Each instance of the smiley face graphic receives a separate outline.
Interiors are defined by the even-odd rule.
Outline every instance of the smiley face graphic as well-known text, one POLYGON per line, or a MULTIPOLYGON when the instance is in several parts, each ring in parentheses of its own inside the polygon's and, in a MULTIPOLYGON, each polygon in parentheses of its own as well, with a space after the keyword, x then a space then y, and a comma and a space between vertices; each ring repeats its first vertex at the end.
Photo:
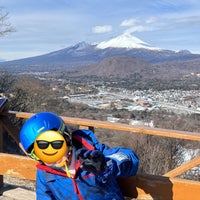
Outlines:
POLYGON ((66 155, 67 150, 67 146, 66 142, 64 138, 59 132, 51 130, 49 130, 40 134, 36 139, 34 143, 34 150, 36 155, 39 159, 45 163, 50 164, 56 163, 58 161, 65 155, 66 155))

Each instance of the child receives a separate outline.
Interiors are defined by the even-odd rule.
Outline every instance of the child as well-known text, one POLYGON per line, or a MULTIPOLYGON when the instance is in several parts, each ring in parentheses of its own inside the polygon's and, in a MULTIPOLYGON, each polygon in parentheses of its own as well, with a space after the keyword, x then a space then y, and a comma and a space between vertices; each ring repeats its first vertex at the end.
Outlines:
POLYGON ((135 175, 138 169, 139 160, 135 153, 130 149, 117 147, 111 148, 104 144, 100 144, 91 130, 77 130, 71 133, 69 131, 66 125, 60 117, 50 112, 41 112, 33 116, 24 123, 20 132, 20 141, 25 151, 34 159, 38 160, 36 180, 36 194, 37 200, 62 200, 66 199, 75 200, 122 200, 124 199, 116 180, 119 177, 126 177, 135 175))

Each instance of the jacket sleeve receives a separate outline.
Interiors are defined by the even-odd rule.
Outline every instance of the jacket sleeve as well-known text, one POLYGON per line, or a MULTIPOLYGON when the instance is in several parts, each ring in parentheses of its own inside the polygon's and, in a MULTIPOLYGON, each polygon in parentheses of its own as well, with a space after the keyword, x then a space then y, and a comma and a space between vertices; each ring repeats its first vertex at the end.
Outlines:
POLYGON ((37 170, 36 177, 36 199, 39 200, 53 200, 55 199, 52 194, 50 190, 48 188, 45 183, 45 181, 43 177, 43 171, 41 170, 37 170))
POLYGON ((117 147, 113 148, 109 148, 107 145, 103 144, 99 144, 95 147, 99 150, 102 151, 106 159, 108 169, 112 175, 112 176, 117 177, 126 177, 135 175, 137 171, 138 170, 139 160, 137 156, 133 150, 126 148, 117 147))

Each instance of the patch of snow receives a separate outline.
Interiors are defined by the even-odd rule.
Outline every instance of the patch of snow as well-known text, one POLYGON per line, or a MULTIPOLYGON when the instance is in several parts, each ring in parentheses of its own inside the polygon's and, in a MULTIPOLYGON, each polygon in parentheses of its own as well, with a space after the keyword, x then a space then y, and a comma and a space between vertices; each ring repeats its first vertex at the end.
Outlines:
POLYGON ((161 48, 153 47, 151 46, 147 43, 134 36, 133 36, 129 33, 125 33, 121 35, 110 40, 99 43, 96 47, 100 49, 113 48, 126 48, 130 49, 137 48, 142 48, 152 50, 161 50, 161 48))
MULTIPOLYGON (((196 157, 198 157, 200 154, 200 149, 193 149, 182 147, 180 144, 178 147, 178 150, 176 154, 176 165, 177 167, 181 165, 190 161, 196 157)), ((196 166, 182 174, 179 176, 184 178, 186 177, 190 178, 199 177, 200 171, 200 165, 198 165, 196 166)))

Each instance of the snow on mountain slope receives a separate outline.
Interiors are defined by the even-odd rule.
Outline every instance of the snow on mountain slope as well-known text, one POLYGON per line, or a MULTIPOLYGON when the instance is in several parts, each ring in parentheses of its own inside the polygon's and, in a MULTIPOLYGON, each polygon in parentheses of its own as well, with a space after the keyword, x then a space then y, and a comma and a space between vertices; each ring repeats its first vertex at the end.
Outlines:
POLYGON ((124 33, 126 34, 123 34, 110 40, 99 43, 96 47, 100 49, 111 48, 126 48, 130 49, 137 48, 142 48, 152 50, 162 50, 159 48, 153 47, 151 46, 147 43, 134 36, 130 35, 132 34, 124 33))

